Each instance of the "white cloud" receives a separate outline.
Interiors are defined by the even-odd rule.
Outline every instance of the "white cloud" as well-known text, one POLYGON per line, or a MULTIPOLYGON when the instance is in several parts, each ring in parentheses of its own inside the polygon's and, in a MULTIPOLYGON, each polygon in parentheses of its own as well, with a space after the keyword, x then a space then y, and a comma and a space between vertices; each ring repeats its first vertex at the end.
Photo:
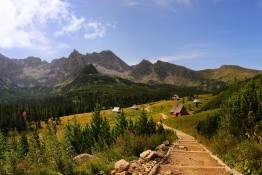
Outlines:
POLYGON ((96 26, 84 23, 87 21, 84 17, 79 17, 71 10, 69 1, 67 0, 0 0, 0 48, 20 48, 39 49, 46 50, 51 49, 55 47, 60 48, 61 45, 65 46, 65 44, 61 43, 56 39, 52 39, 52 36, 62 36, 66 34, 70 34, 75 33, 80 30, 86 31, 90 37, 84 37, 89 38, 103 37, 105 33, 106 28, 105 26, 101 27, 102 25, 100 22, 98 26, 96 26))
POLYGON ((100 23, 98 22, 90 22, 87 24, 87 28, 88 30, 86 34, 85 32, 84 38, 93 40, 93 39, 97 38, 101 38, 105 36, 106 32, 106 27, 100 23))
POLYGON ((72 16, 70 20, 69 18, 70 22, 68 25, 63 26, 61 30, 56 31, 54 34, 56 36, 61 36, 67 33, 73 33, 79 31, 83 26, 85 22, 85 18, 81 17, 82 18, 77 18, 76 16, 72 16))
POLYGON ((163 7, 167 8, 172 9, 176 6, 183 6, 190 7, 192 5, 192 1, 194 0, 123 0, 125 4, 129 6, 133 6, 149 3, 157 5, 163 7))

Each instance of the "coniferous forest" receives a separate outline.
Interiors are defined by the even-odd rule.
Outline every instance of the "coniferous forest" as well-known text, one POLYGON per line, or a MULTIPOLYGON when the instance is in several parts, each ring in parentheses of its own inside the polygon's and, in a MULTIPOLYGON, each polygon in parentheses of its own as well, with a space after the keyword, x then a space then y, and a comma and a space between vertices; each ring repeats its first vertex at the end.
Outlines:
POLYGON ((59 117, 75 114, 89 112, 93 110, 96 104, 100 104, 104 110, 115 106, 126 107, 136 104, 140 104, 166 99, 170 99, 174 93, 178 93, 182 96, 197 94, 203 92, 200 88, 186 87, 185 88, 166 85, 159 85, 151 86, 131 83, 127 85, 112 85, 108 86, 104 85, 88 86, 88 88, 70 90, 62 95, 53 94, 49 97, 35 98, 33 97, 28 100, 25 96, 23 100, 0 103, 0 127, 3 132, 6 132, 10 130, 14 130, 21 131, 25 129, 25 121, 40 123, 41 120, 47 122, 51 118, 59 121, 59 117))

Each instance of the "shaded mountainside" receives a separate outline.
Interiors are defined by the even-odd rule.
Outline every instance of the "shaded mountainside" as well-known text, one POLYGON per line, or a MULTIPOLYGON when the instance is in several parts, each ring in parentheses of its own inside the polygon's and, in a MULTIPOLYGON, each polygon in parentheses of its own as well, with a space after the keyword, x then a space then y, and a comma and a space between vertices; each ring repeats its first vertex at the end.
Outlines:
POLYGON ((134 79, 134 81, 146 83, 154 82, 157 83, 166 84, 170 84, 180 86, 195 86, 200 85, 200 81, 202 78, 197 72, 182 66, 177 65, 166 62, 160 61, 158 61, 154 64, 146 60, 143 60, 142 62, 137 65, 133 66, 130 74, 134 79))
MULTIPOLYGON (((52 87, 39 86, 35 87, 9 87, 5 89, 6 85, 0 81, 0 85, 3 87, 0 91, 0 103, 6 103, 27 102, 31 100, 45 99, 51 97, 63 97, 70 100, 70 99, 74 101, 75 99, 84 98, 88 97, 95 104, 97 99, 101 97, 101 103, 108 98, 115 98, 117 99, 126 98, 124 104, 128 104, 131 105, 132 103, 145 102, 169 98, 176 92, 182 96, 197 94, 207 92, 201 88, 193 87, 181 87, 172 85, 160 84, 148 84, 138 83, 125 79, 118 77, 111 76, 98 72, 96 68, 91 64, 84 67, 74 75, 74 79, 70 78, 63 83, 58 86, 52 87)), ((115 102, 117 105, 117 100, 115 102)))
POLYGON ((181 94, 181 96, 191 93, 193 94, 202 92, 204 91, 200 88, 189 87, 187 88, 170 85, 163 85, 159 84, 155 85, 151 85, 139 83, 136 83, 132 81, 117 77, 114 77, 99 73, 93 65, 88 65, 81 71, 73 81, 58 88, 60 93, 65 94, 72 97, 76 95, 77 96, 88 93, 94 93, 111 95, 122 96, 133 96, 133 95, 137 96, 141 95, 141 96, 145 95, 152 96, 156 96, 160 93, 165 94, 164 96, 167 98, 176 92, 181 94))
MULTIPOLYGON (((213 69, 198 71, 192 70, 185 67, 161 61, 155 63, 145 60, 138 64, 133 66, 128 65, 111 51, 103 51, 99 53, 82 54, 75 50, 66 59, 66 57, 55 59, 50 63, 42 60, 36 57, 30 57, 23 59, 11 59, 0 54, 0 78, 3 83, 10 85, 14 85, 18 87, 39 87, 37 86, 53 87, 62 86, 74 80, 79 74, 84 67, 91 64, 95 67, 97 71, 105 75, 127 79, 136 83, 159 84, 167 84, 179 86, 188 86, 201 87, 207 90, 216 90, 222 87, 226 84, 252 77, 262 72, 261 71, 242 68, 237 66, 223 66, 218 69, 213 69)), ((8 87, 1 84, 0 87, 8 87)))

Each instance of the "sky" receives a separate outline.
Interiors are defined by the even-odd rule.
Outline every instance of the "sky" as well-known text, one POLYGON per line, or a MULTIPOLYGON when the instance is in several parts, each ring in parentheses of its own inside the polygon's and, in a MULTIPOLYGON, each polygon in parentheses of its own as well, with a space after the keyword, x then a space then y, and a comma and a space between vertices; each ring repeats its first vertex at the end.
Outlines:
POLYGON ((35 56, 50 61, 55 58, 67 56, 75 49, 82 53, 99 52, 103 50, 111 50, 122 59, 130 65, 139 63, 143 58, 153 62, 160 60, 186 66, 192 69, 216 68, 225 64, 233 64, 256 69, 262 69, 262 0, 47 0, 0 0, 0 53, 12 58, 24 58, 28 56, 35 56))

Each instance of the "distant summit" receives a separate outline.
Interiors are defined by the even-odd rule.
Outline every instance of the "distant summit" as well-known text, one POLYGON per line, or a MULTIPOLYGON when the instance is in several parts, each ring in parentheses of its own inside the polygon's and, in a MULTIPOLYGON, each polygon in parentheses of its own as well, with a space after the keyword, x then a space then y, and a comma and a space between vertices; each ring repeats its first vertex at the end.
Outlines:
POLYGON ((34 87, 38 86, 53 87, 73 81, 80 73, 94 74, 99 73, 115 77, 118 77, 139 83, 160 84, 167 84, 181 86, 210 86, 210 82, 214 86, 221 83, 229 83, 242 80, 253 77, 262 71, 243 68, 235 65, 224 65, 217 69, 210 69, 199 71, 192 70, 185 67, 158 60, 156 64, 144 59, 138 65, 130 66, 110 50, 106 50, 98 53, 96 52, 83 54, 74 49, 69 55, 68 57, 63 57, 58 59, 54 59, 51 63, 44 61, 40 58, 31 56, 24 59, 11 59, 1 54, 0 55, 0 73, 1 87, 7 88, 11 86, 26 87, 34 87))

